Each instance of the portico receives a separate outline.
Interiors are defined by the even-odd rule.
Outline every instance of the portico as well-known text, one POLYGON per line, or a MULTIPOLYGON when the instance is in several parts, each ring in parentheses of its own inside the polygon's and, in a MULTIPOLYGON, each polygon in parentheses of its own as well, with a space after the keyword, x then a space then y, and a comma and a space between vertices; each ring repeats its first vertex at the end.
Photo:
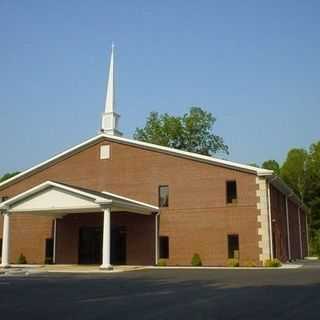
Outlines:
MULTIPOLYGON (((153 221, 152 225, 154 229, 154 237, 145 241, 153 241, 154 255, 154 263, 157 264, 158 250, 158 229, 157 224, 159 208, 152 205, 108 192, 99 192, 92 190, 52 181, 47 181, 43 183, 11 198, 0 204, 0 210, 4 217, 3 226, 2 259, 1 267, 10 267, 10 237, 11 229, 10 222, 12 215, 19 214, 45 215, 53 218, 56 226, 58 221, 63 221, 64 217, 75 215, 84 216, 102 214, 102 259, 101 268, 106 269, 111 269, 111 216, 123 216, 130 217, 131 220, 139 216, 143 216, 153 221)), ((59 233, 64 231, 55 229, 54 244, 54 256, 56 256, 56 242, 59 237, 59 233)), ((73 237, 79 238, 78 234, 73 237)))

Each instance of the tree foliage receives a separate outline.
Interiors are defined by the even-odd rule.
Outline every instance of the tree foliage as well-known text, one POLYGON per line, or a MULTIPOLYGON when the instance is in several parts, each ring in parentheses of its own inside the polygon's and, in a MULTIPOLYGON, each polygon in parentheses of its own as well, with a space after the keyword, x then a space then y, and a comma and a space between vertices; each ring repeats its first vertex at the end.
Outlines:
POLYGON ((228 147, 224 143, 223 138, 211 132, 216 121, 215 117, 210 113, 198 107, 191 107, 189 113, 187 113, 182 116, 172 116, 166 113, 164 114, 160 114, 156 112, 151 112, 144 128, 136 128, 134 135, 134 139, 151 143, 201 154, 206 155, 210 155, 220 153, 228 154, 228 147))
POLYGON ((21 172, 17 171, 15 172, 8 173, 4 174, 1 178, 0 176, 0 183, 6 180, 11 178, 16 175, 20 173, 21 172))
POLYGON ((275 174, 279 176, 280 174, 280 167, 279 163, 275 160, 269 160, 265 161, 262 165, 262 168, 270 170, 273 170, 275 174))
POLYGON ((303 149, 293 149, 288 152, 287 158, 283 165, 281 169, 281 175, 282 179, 286 182, 303 201, 305 200, 306 186, 306 164, 308 156, 308 152, 303 149))
POLYGON ((309 214, 310 238, 310 242, 312 253, 320 256, 320 140, 319 142, 312 144, 308 150, 295 148, 290 150, 285 161, 281 167, 279 165, 276 161, 270 160, 263 163, 262 167, 268 169, 274 170, 275 174, 280 174, 281 177, 287 184, 302 200, 310 210, 309 214))

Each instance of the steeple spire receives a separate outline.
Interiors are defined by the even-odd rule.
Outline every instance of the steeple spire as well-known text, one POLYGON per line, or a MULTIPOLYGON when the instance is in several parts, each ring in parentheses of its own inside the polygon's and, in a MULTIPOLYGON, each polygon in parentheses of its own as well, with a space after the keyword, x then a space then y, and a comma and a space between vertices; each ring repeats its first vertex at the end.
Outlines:
POLYGON ((107 134, 121 136, 122 134, 118 129, 118 122, 120 115, 116 113, 115 87, 115 83, 114 60, 114 44, 112 43, 111 57, 110 59, 109 74, 108 78, 107 91, 105 105, 105 110, 102 116, 102 124, 101 131, 107 134))

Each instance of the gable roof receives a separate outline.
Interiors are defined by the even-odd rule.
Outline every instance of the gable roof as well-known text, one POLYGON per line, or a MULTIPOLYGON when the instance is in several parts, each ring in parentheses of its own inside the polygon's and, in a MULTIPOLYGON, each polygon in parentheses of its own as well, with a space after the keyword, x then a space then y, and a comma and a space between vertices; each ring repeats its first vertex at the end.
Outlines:
POLYGON ((129 145, 158 152, 164 153, 178 157, 185 158, 210 164, 245 172, 255 174, 259 176, 271 176, 274 171, 254 167, 212 157, 176 149, 130 139, 101 133, 54 156, 26 170, 15 176, 0 183, 0 189, 22 179, 27 176, 54 164, 55 163, 64 159, 81 150, 99 142, 101 140, 107 140, 129 145))
MULTIPOLYGON (((94 204, 96 205, 95 208, 99 208, 100 205, 110 205, 137 211, 137 213, 143 213, 158 212, 159 208, 155 206, 142 202, 126 197, 121 196, 116 194, 105 192, 101 192, 93 190, 75 186, 63 183, 51 181, 47 181, 40 184, 5 201, 0 204, 0 210, 4 210, 21 203, 21 201, 29 199, 33 200, 35 196, 41 195, 45 191, 54 189, 62 191, 70 193, 69 194, 88 199, 94 204)), ((59 206, 49 204, 49 208, 46 209, 52 211, 60 210, 59 206)), ((30 210, 22 210, 25 211, 39 211, 39 208, 34 207, 30 210)), ((83 207, 79 207, 80 210, 83 207)))

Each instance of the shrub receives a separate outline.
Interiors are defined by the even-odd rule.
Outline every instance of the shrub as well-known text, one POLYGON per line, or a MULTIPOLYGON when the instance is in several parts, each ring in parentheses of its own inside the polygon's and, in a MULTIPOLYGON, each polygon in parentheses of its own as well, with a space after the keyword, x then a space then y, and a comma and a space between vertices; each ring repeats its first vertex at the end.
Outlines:
POLYGON ((244 262, 243 266, 246 267, 253 268, 257 267, 257 265, 254 261, 250 260, 245 262, 244 262))
POLYGON ((270 259, 272 260, 266 260, 264 264, 265 267, 270 268, 277 268, 281 267, 282 264, 281 263, 278 259, 272 259, 274 260, 270 259))
POLYGON ((228 259, 227 264, 228 267, 231 267, 235 268, 240 266, 239 261, 238 259, 228 259))
POLYGON ((158 266, 162 267, 167 266, 167 264, 166 260, 162 259, 159 259, 157 265, 158 266))
POLYGON ((202 266, 202 262, 199 254, 195 253, 192 258, 191 262, 192 266, 197 267, 202 266))
POLYGON ((17 264, 27 264, 27 260, 25 256, 21 253, 17 260, 17 264))

